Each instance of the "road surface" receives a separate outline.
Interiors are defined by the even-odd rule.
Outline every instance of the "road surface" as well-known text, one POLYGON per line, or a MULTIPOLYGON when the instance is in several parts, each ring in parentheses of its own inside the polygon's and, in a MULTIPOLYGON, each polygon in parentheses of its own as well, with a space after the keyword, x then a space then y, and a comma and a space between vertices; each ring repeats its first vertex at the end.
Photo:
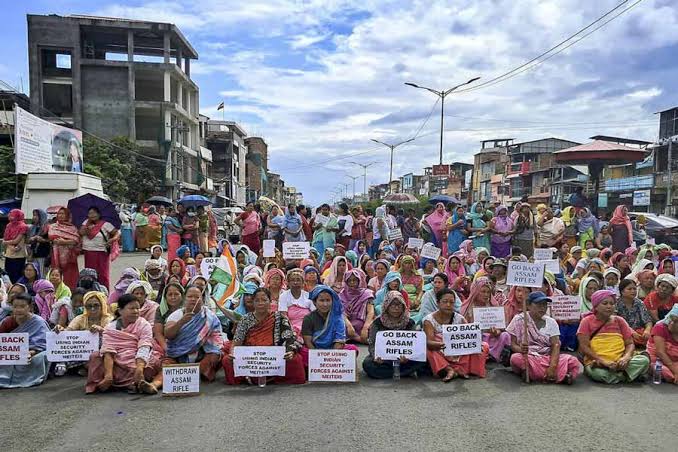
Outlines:
MULTIPOLYGON (((185 398, 131 395, 123 392, 85 396, 83 378, 69 376, 50 380, 37 388, 0 390, 0 451, 22 451, 161 450, 354 451, 529 450, 609 451, 616 450, 676 451, 675 429, 678 410, 678 387, 673 385, 632 384, 612 387, 593 383, 581 376, 571 387, 539 384, 526 385, 502 366, 491 365, 485 380, 453 381, 447 385, 425 376, 417 380, 405 379, 398 382, 370 380, 362 374, 358 384, 307 384, 302 386, 230 387, 224 385, 222 372, 217 382, 202 386, 200 396, 185 398)), ((114 263, 113 280, 125 266, 142 264, 145 255, 125 255, 114 263)))

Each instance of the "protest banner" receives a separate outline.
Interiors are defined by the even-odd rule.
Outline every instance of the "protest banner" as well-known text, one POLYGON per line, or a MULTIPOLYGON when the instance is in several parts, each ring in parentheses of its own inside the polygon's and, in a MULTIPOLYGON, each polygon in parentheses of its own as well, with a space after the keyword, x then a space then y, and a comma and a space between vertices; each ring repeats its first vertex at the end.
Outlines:
POLYGON ((507 278, 506 283, 510 286, 532 287, 541 288, 543 284, 544 272, 544 264, 539 262, 534 263, 530 263, 518 261, 509 261, 508 264, 507 278))
POLYGON ((356 361, 356 352, 353 350, 339 350, 331 349, 327 350, 313 349, 309 349, 308 380, 312 382, 357 382, 356 361))
POLYGON ((180 396, 195 395, 199 394, 200 388, 200 376, 199 363, 192 364, 167 364, 162 366, 163 380, 163 385, 162 392, 164 396, 180 396))
POLYGON ((209 280, 210 277, 220 258, 218 257, 205 257, 201 263, 200 269, 201 275, 209 280))
POLYGON ((441 249, 436 247, 431 243, 426 243, 422 248, 420 254, 420 258, 426 258, 431 259, 437 261, 437 260, 441 254, 441 249))
POLYGON ((236 377, 242 376, 249 377, 258 377, 281 376, 285 376, 285 362, 284 357, 285 351, 285 347, 281 346, 237 346, 233 348, 234 360, 234 373, 236 377))
POLYGON ((403 356, 412 361, 418 361, 422 362, 426 361, 426 334, 422 331, 406 331, 390 330, 388 331, 382 331, 377 333, 375 347, 375 356, 384 360, 395 360, 403 356))
POLYGON ((396 228, 389 231, 388 238, 389 241, 394 241, 403 238, 401 229, 400 228, 396 228))
POLYGON ((540 261, 549 260, 553 258, 553 250, 550 248, 535 248, 533 251, 533 256, 535 261, 540 261))
POLYGON ((408 240, 407 247, 410 248, 415 248, 419 250, 424 246, 424 240, 419 238, 409 238, 408 240))
POLYGON ((326 226, 330 219, 330 217, 319 214, 315 216, 314 224, 320 224, 324 226, 326 226))
POLYGON ((474 322, 479 323, 482 330, 486 330, 492 328, 502 329, 506 328, 505 311, 501 305, 497 307, 473 307, 473 316, 474 322))
POLYGON ((4 333, 0 335, 0 366, 5 365, 24 365, 28 364, 29 352, 29 333, 4 333))
POLYGON ((263 257, 275 257, 275 240, 271 239, 267 239, 263 241, 263 257))
POLYGON ((447 356, 460 356, 481 353, 482 349, 482 333, 480 323, 471 323, 469 324, 454 324, 442 325, 443 341, 445 345, 444 354, 447 356))
POLYGON ((99 351, 100 334, 96 333, 92 333, 88 331, 65 331, 60 333, 50 332, 46 333, 46 348, 48 361, 53 362, 69 362, 88 361, 92 353, 99 351))
POLYGON ((581 298, 578 296, 571 296, 564 295, 560 296, 555 296, 551 297, 552 301, 550 305, 551 317, 558 321, 579 320, 581 316, 581 298))
POLYGON ((562 272, 560 265, 560 263, 558 259, 549 259, 547 260, 535 261, 535 263, 539 263, 544 265, 544 270, 550 272, 554 274, 558 274, 562 272))
POLYGON ((283 259, 298 260, 305 259, 309 257, 310 249, 310 242, 283 242, 283 259))
POLYGON ((58 125, 42 119, 18 107, 16 109, 15 150, 16 174, 27 174, 31 172, 84 172, 82 135, 82 131, 58 125))

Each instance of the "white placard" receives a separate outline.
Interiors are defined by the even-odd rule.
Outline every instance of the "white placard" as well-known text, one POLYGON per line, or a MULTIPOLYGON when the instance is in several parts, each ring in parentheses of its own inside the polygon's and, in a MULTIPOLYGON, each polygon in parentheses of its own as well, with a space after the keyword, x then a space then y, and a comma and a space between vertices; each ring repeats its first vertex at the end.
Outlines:
POLYGON ((420 238, 409 238, 408 241, 407 246, 408 248, 412 248, 421 249, 424 245, 424 240, 420 238))
POLYGON ((507 285, 511 286, 532 287, 541 288, 543 284, 544 272, 544 263, 529 263, 518 261, 508 261, 507 281, 507 285))
POLYGON ((548 259, 550 260, 545 260, 535 261, 535 263, 539 263, 544 265, 544 270, 553 273, 554 275, 557 274, 561 273, 561 269, 559 260, 557 259, 548 259))
POLYGON ((647 236, 646 239, 646 245, 656 245, 656 241, 654 237, 651 237, 647 236))
POLYGON ((258 377, 281 376, 285 376, 285 362, 284 357, 285 351, 285 347, 281 346, 237 346, 233 348, 234 360, 234 372, 235 376, 258 377))
POLYGON ((28 364, 29 352, 29 333, 4 333, 0 335, 0 366, 5 365, 24 365, 28 364))
POLYGON ((418 361, 422 362, 426 361, 426 334, 422 331, 409 331, 390 330, 377 332, 375 347, 375 356, 384 360, 395 360, 403 356, 412 361, 418 361))
POLYGON ((533 256, 535 261, 540 261, 549 260, 553 258, 553 250, 550 248, 535 248, 533 251, 533 256))
POLYGON ((460 356, 481 353, 482 349, 482 331, 479 323, 470 323, 468 324, 454 324, 442 325, 442 329, 443 341, 445 345, 444 354, 447 356, 460 356))
POLYGON ((581 300, 579 296, 570 296, 565 295, 561 296, 556 296, 550 297, 552 301, 550 308, 551 317, 558 321, 580 320, 581 314, 581 300))
POLYGON ((82 132, 78 130, 60 126, 44 120, 18 107, 16 107, 16 173, 25 174, 32 172, 84 172, 83 159, 82 132))
POLYGON ((305 259, 309 257, 310 249, 310 242, 283 242, 283 259, 298 260, 305 259))
POLYGON ((314 349, 309 349, 308 381, 317 382, 356 382, 356 352, 353 350, 342 350, 328 349, 324 350, 314 349))
POLYGON ((190 395, 199 394, 200 388, 200 375, 199 364, 173 364, 169 365, 164 365, 162 369, 163 377, 163 387, 162 389, 163 395, 190 395))
POLYGON ((441 249, 436 247, 431 243, 426 243, 422 248, 420 254, 420 258, 426 258, 431 259, 437 261, 441 254, 441 249))
POLYGON ((389 241, 393 241, 404 238, 403 237, 402 232, 400 228, 394 228, 389 231, 388 235, 388 239, 389 241))
POLYGON ((48 361, 53 362, 67 362, 88 361, 92 353, 99 351, 100 334, 96 333, 92 333, 88 331, 64 331, 58 334, 53 332, 46 333, 46 348, 48 361))
POLYGON ((200 268, 201 275, 209 280, 210 277, 220 258, 218 257, 204 257, 201 263, 200 268))
POLYGON ((481 329, 486 330, 492 328, 503 329, 506 327, 505 314, 505 310, 502 306, 495 307, 473 307, 473 318, 475 322, 480 324, 481 329))
POLYGON ((330 217, 319 214, 315 216, 315 223, 320 225, 325 226, 327 225, 330 219, 330 217))
POLYGON ((267 258, 271 257, 275 257, 275 240, 271 239, 267 239, 263 241, 263 257, 267 258))

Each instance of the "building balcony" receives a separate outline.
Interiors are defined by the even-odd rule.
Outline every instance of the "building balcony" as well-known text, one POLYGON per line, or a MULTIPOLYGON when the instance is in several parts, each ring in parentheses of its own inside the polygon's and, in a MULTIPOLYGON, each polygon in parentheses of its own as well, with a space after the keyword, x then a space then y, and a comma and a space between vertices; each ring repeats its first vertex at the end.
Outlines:
POLYGON ((516 163, 512 163, 508 165, 507 176, 509 178, 520 176, 528 175, 530 170, 530 166, 531 162, 520 162, 516 163))

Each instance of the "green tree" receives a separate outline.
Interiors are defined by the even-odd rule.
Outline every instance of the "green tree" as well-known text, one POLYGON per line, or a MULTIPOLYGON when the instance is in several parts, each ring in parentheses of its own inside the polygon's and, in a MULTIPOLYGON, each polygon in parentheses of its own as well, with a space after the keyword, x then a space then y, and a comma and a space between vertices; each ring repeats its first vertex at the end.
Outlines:
MULTIPOLYGON (((9 146, 0 146, 0 199, 4 199, 15 198, 16 186, 15 165, 13 148, 9 146)), ((22 197, 23 189, 25 182, 25 175, 19 175, 18 197, 22 197)))

